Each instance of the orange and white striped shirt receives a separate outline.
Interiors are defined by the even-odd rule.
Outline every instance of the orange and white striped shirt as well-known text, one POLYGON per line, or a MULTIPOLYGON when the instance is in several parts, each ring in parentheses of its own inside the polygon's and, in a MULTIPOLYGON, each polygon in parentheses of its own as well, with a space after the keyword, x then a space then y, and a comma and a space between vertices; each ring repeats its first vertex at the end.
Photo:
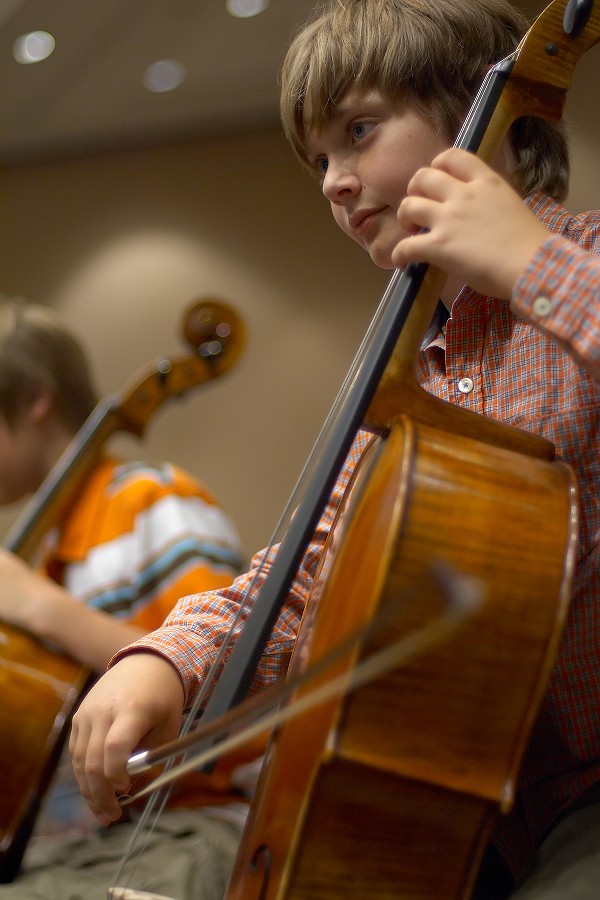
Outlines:
MULTIPOLYGON (((70 510, 64 524, 49 534, 40 561, 41 569, 81 601, 105 612, 127 620, 150 631, 160 626, 180 597, 193 592, 218 589, 228 585, 243 565, 239 539, 233 524, 215 498, 204 485, 174 465, 124 462, 106 456, 93 471, 70 510)), ((93 830, 95 822, 78 790, 72 774, 70 761, 66 750, 35 828, 38 834, 93 830)), ((231 772, 215 786, 207 777, 180 790, 176 802, 185 805, 226 802, 231 772)))
POLYGON ((121 462, 106 457, 95 469, 69 513, 68 519, 60 530, 50 536, 42 565, 48 575, 61 584, 73 595, 87 604, 151 630, 161 624, 179 598, 189 593, 224 587, 238 573, 243 562, 239 539, 231 521, 207 488, 182 470, 171 464, 150 465, 144 462, 121 462))

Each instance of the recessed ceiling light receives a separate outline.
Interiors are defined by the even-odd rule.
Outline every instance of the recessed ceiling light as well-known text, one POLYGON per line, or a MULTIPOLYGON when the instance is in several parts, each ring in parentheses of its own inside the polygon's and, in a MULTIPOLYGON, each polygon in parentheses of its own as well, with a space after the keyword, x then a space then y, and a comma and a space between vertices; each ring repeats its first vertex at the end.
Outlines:
POLYGON ((186 76, 186 71, 184 66, 178 61, 169 59, 164 59, 151 64, 145 71, 143 77, 143 83, 148 90, 154 92, 167 92, 176 88, 182 83, 186 76))
POLYGON ((21 36, 13 43, 13 56, 16 61, 22 64, 29 64, 42 61, 50 56, 55 48, 55 40, 53 36, 47 32, 43 31, 35 31, 21 36))
POLYGON ((226 0, 226 10, 233 16, 243 18, 254 16, 264 11, 268 5, 268 0, 226 0))

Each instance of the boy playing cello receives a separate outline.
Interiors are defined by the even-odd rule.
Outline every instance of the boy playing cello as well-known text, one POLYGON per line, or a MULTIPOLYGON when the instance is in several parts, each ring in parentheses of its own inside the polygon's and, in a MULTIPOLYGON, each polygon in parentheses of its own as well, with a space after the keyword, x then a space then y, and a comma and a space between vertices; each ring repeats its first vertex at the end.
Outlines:
MULTIPOLYGON (((337 224, 383 268, 397 266, 411 241, 398 244, 415 230, 409 208, 397 217, 414 175, 449 148, 488 67, 513 51, 527 27, 521 15, 505 0, 340 0, 329 4, 293 41, 284 63, 281 107, 285 131, 300 160, 316 174, 337 224)), ((473 291, 459 271, 447 280, 442 297, 444 309, 435 318, 418 361, 418 381, 427 391, 447 401, 549 438, 577 473, 581 491, 582 513, 574 598, 558 658, 524 761, 517 803, 495 830, 477 890, 481 898, 505 897, 525 877, 539 843, 560 817, 588 797, 600 779, 600 720, 596 700, 600 686, 598 538, 600 514, 595 488, 599 474, 598 387, 589 374, 547 333, 515 316, 507 301, 473 291)), ((254 599, 258 584, 249 575, 239 578, 231 588, 183 600, 163 628, 123 653, 85 701, 74 721, 71 747, 81 789, 99 818, 108 822, 121 815, 115 796, 129 785, 124 763, 136 745, 151 746, 175 734, 182 710, 189 705, 207 673, 211 658, 240 602, 254 599)), ((568 155, 561 129, 544 121, 517 120, 492 167, 526 201, 546 230, 554 230, 595 253, 600 249, 597 216, 572 217, 559 205, 567 190, 568 155)), ((283 674, 322 548, 344 488, 369 436, 360 430, 305 557, 257 673, 256 685, 283 674)), ((268 554, 258 585, 268 569, 268 554)))

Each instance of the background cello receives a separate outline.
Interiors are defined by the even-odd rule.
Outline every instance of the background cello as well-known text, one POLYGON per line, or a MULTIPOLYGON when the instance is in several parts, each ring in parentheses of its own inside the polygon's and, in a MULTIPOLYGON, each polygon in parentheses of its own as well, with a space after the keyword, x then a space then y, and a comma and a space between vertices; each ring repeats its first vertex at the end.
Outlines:
MULTIPOLYGON (((0 761, 7 776, 7 785, 0 808, 0 880, 10 881, 16 873, 45 790, 53 771, 68 729, 71 714, 88 681, 88 672, 77 663, 16 629, 0 624, 0 682, 3 692, 3 704, 0 719, 0 761)), ((85 479, 97 461, 108 438, 117 431, 126 431, 141 437, 150 418, 166 400, 227 372, 240 356, 244 342, 244 332, 238 316, 228 307, 217 301, 207 299, 190 307, 183 321, 184 336, 195 352, 175 359, 161 359, 132 379, 120 395, 112 397, 98 405, 67 449, 8 536, 6 547, 15 553, 30 560, 46 530, 60 522, 85 479)))

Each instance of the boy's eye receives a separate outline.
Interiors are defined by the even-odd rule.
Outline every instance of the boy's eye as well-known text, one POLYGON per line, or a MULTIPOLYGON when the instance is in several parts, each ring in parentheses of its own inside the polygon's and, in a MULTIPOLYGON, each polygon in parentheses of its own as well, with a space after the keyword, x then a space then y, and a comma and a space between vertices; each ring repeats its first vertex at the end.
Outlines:
POLYGON ((351 135, 353 139, 359 141, 364 138, 369 134, 370 134, 375 124, 361 121, 352 122, 350 129, 351 135))
POLYGON ((327 171, 328 165, 328 161, 326 157, 319 157, 315 163, 315 168, 319 176, 323 177, 327 171))

